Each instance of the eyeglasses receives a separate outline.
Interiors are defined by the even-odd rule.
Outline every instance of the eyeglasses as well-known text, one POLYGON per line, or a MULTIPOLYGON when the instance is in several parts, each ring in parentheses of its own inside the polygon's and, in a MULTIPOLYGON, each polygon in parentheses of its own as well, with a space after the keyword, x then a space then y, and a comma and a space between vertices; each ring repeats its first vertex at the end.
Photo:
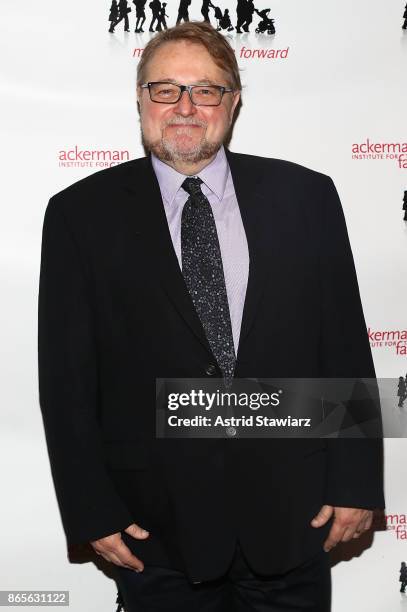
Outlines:
POLYGON ((151 101, 166 104, 173 104, 179 101, 184 91, 188 91, 192 104, 199 106, 219 106, 225 92, 233 92, 233 89, 218 85, 180 85, 168 82, 150 82, 141 84, 140 88, 148 88, 151 101))

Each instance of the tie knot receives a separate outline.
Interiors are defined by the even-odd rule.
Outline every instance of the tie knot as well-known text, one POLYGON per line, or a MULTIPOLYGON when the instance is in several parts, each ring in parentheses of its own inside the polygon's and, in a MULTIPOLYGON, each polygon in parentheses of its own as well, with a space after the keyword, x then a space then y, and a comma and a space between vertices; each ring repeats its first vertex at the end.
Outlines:
POLYGON ((202 195, 201 187, 200 186, 203 181, 198 177, 189 177, 182 182, 182 187, 190 196, 202 195))

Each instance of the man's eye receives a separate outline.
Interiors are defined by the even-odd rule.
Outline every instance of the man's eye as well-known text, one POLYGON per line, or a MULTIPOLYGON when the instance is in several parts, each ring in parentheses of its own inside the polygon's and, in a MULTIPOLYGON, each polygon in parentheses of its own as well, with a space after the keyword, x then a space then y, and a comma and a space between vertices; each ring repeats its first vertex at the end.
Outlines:
POLYGON ((161 89, 158 91, 158 95, 165 97, 166 96, 172 95, 174 93, 174 89, 161 89))
POLYGON ((214 95, 214 91, 212 89, 204 88, 199 88, 198 90, 197 88, 197 93, 204 96, 209 97, 213 95, 214 95))

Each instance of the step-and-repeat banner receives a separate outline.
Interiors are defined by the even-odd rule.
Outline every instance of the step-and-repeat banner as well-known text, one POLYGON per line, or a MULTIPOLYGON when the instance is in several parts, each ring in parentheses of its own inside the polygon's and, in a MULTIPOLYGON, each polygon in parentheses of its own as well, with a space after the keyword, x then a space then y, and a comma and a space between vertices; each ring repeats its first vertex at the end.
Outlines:
MULTIPOLYGON (((1 49, 0 88, 2 95, 2 215, 0 248, 2 252, 2 424, 0 438, 3 473, 1 576, 0 589, 69 590, 72 612, 114 611, 115 585, 103 570, 73 552, 69 563, 51 479, 38 401, 37 380, 37 301, 42 222, 48 197, 77 180, 99 170, 143 155, 136 102, 136 66, 153 32, 186 20, 202 20, 205 16, 231 42, 241 70, 243 102, 230 146, 233 151, 291 160, 332 176, 342 201, 355 260, 377 376, 406 380, 407 364, 407 7, 404 0, 215 0, 72 0, 66 3, 3 0, 1 4, 1 49)), ((407 597, 400 593, 399 569, 407 557, 407 440, 394 438, 385 440, 386 513, 375 518, 375 533, 336 549, 333 556, 333 612, 377 612, 407 610, 407 597)), ((407 410, 407 401, 396 397, 394 410, 407 410)))

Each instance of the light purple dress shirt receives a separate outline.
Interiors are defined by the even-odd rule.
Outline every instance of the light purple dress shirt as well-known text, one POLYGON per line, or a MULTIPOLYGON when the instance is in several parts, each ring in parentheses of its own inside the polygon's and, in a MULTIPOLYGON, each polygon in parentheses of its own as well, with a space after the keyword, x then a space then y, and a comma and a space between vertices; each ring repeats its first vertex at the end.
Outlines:
MULTIPOLYGON (((203 182, 201 186, 202 191, 208 199, 212 209, 218 234, 225 279, 226 289, 230 312, 235 352, 237 356, 242 317, 247 285, 249 269, 249 252, 244 228, 229 166, 223 145, 213 160, 201 171, 197 175, 203 182)), ((152 154, 152 164, 158 180, 171 237, 181 270, 182 270, 181 247, 181 218, 183 207, 189 196, 181 186, 187 176, 175 170, 152 154)))

